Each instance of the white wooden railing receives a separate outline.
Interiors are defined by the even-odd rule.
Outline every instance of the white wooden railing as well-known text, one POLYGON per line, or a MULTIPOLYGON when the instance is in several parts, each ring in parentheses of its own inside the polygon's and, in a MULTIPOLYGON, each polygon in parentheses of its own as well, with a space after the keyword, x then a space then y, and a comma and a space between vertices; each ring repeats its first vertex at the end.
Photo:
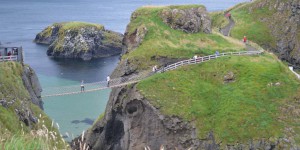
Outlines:
POLYGON ((221 57, 232 55, 254 55, 263 53, 263 51, 242 51, 238 52, 233 52, 221 53, 217 55, 210 55, 202 57, 199 57, 195 59, 194 58, 186 60, 185 60, 175 63, 172 64, 162 68, 157 71, 159 73, 160 73, 171 70, 177 69, 179 67, 187 65, 200 63, 204 62, 221 57))
POLYGON ((288 68, 292 71, 291 72, 295 74, 298 79, 300 79, 300 75, 296 72, 294 70, 292 66, 291 66, 288 68))
POLYGON ((18 60, 18 56, 17 55, 15 56, 0 56, 0 62, 5 61, 17 61, 18 60))

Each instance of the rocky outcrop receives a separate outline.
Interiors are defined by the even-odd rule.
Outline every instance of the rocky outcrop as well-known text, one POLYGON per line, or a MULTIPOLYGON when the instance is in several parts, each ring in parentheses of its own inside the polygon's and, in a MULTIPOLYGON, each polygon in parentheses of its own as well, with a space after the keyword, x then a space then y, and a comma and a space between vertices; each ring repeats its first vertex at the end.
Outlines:
MULTIPOLYGON (((124 35, 123 44, 124 45, 123 48, 122 54, 125 54, 137 48, 142 42, 148 31, 146 27, 144 26, 140 26, 135 29, 134 28, 134 32, 130 33, 128 30, 129 27, 128 26, 124 35)), ((135 19, 133 18, 133 16, 131 20, 135 19)))
POLYGON ((275 39, 275 45, 269 45, 269 43, 263 43, 264 48, 272 50, 278 54, 280 59, 285 60, 292 64, 298 69, 300 65, 300 27, 299 29, 300 23, 300 0, 289 0, 285 1, 275 0, 264 0, 254 4, 249 9, 250 14, 253 10, 258 9, 265 7, 271 11, 275 11, 270 16, 261 18, 261 21, 265 23, 269 26, 271 34, 275 39))
POLYGON ((196 129, 190 124, 181 120, 181 119, 175 116, 166 116, 161 114, 158 108, 153 107, 136 89, 136 85, 114 89, 111 94, 109 103, 107 104, 105 117, 88 131, 83 141, 93 149, 123 150, 136 149, 143 149, 147 146, 153 149, 158 149, 162 146, 168 149, 175 149, 173 148, 182 149, 194 148, 209 149, 215 149, 219 146, 215 142, 212 133, 208 135, 207 139, 201 140, 197 139, 196 129))
POLYGON ((106 57, 120 54, 122 50, 122 43, 123 35, 106 29, 101 25, 92 24, 79 22, 69 22, 65 23, 57 23, 50 26, 45 29, 37 35, 34 41, 37 43, 46 44, 50 45, 47 51, 47 56, 52 56, 56 58, 79 58, 83 60, 90 60, 95 58, 106 57))
POLYGON ((22 75, 22 79, 25 87, 30 95, 31 101, 34 104, 38 106, 43 110, 43 102, 41 98, 41 95, 42 89, 39 82, 38 78, 36 74, 32 68, 28 66, 24 66, 23 72, 22 75))
POLYGON ((164 22, 170 26, 171 28, 181 30, 188 33, 195 33, 199 32, 210 33, 212 32, 211 20, 207 11, 205 7, 199 6, 201 7, 193 8, 187 8, 183 9, 177 8, 167 8, 162 11, 161 16, 164 22))

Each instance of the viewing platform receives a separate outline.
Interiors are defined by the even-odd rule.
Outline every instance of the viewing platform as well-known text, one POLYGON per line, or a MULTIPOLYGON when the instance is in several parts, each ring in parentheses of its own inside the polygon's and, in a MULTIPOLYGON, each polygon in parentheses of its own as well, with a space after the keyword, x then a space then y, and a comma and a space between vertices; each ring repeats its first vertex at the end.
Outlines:
POLYGON ((23 62, 23 51, 22 47, 8 47, 0 45, 0 62, 9 61, 14 61, 23 62))

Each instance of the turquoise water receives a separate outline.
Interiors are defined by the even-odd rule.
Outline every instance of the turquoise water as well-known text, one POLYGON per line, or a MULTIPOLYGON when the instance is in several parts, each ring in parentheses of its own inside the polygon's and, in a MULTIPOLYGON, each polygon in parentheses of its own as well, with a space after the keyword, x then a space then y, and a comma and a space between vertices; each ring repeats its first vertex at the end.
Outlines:
MULTIPOLYGON (((81 134, 83 130, 84 130, 90 127, 94 120, 96 120, 98 117, 105 109, 108 97, 111 90, 105 90, 94 92, 75 95, 71 95, 59 97, 49 97, 44 100, 45 112, 53 118, 55 122, 59 124, 61 134, 65 136, 69 134, 69 138, 65 138, 68 140, 81 134)), ((44 76, 39 76, 42 83, 55 82, 59 84, 63 83, 73 85, 75 84, 80 85, 80 83, 64 79, 54 78, 52 79, 48 77, 44 76)), ((55 83, 50 83, 53 84, 55 83)))
MULTIPOLYGON (((140 6, 147 5, 164 5, 187 4, 203 4, 211 11, 225 9, 245 0, 151 0, 65 0, 1 0, 0 7, 0 41, 3 45, 12 46, 22 46, 25 52, 25 63, 29 64, 37 73, 43 88, 65 85, 79 85, 81 80, 85 80, 85 82, 93 82, 101 80, 105 80, 106 76, 111 73, 116 66, 119 60, 118 56, 100 59, 88 62, 69 60, 58 60, 52 59, 46 56, 47 46, 42 45, 38 45, 32 42, 36 34, 49 25, 55 22, 72 21, 83 21, 103 24, 107 28, 119 32, 124 33, 126 26, 129 22, 131 13, 140 6)), ((78 135, 88 128, 93 121, 104 111, 109 96, 110 90, 105 90, 96 92, 77 95, 57 97, 43 99, 45 111, 53 120, 59 124, 61 132, 64 136, 67 131, 71 138, 66 138, 69 140, 74 136, 78 135)))

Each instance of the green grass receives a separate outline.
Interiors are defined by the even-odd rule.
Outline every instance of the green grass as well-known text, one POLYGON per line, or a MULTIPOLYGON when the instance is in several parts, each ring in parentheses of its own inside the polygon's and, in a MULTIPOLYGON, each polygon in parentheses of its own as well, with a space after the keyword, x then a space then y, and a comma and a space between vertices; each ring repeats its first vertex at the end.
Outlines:
POLYGON ((2 145, 0 142, 0 147, 7 150, 41 150, 50 150, 50 147, 40 138, 33 138, 30 136, 27 137, 23 136, 12 136, 14 137, 10 137, 10 139, 4 143, 2 145))
POLYGON ((227 20, 224 16, 224 12, 222 11, 218 12, 212 12, 211 11, 210 16, 212 20, 212 25, 215 30, 220 30, 218 29, 223 28, 229 23, 228 18, 227 20))
POLYGON ((276 42, 275 38, 271 35, 271 30, 268 26, 268 22, 262 21, 264 18, 268 18, 272 16, 275 11, 274 8, 270 10, 268 6, 267 6, 260 8, 252 9, 252 11, 251 12, 249 8, 254 6, 261 1, 258 1, 248 4, 239 5, 238 7, 232 9, 231 14, 232 12, 232 16, 236 23, 234 28, 231 31, 231 36, 238 39, 242 40, 244 35, 250 40, 255 42, 261 45, 268 45, 274 47, 275 47, 276 43, 276 42))
POLYGON ((99 30, 104 30, 104 26, 99 24, 90 23, 84 22, 66 22, 62 23, 62 31, 71 30, 80 30, 81 28, 92 27, 93 27, 99 30))
POLYGON ((252 139, 256 139, 273 137, 277 138, 283 136, 283 126, 285 125, 276 118, 286 115, 279 111, 279 107, 284 104, 299 90, 299 82, 293 74, 289 71, 287 67, 280 62, 273 56, 265 54, 261 56, 239 56, 225 57, 221 58, 197 65, 193 65, 181 68, 177 70, 155 75, 139 83, 138 88, 143 95, 156 107, 165 115, 179 116, 185 120, 194 123, 196 126, 199 138, 205 138, 211 130, 213 132, 217 142, 227 143, 246 142, 252 139), (235 81, 230 83, 223 83, 224 76, 229 72, 233 72, 235 76, 235 81), (280 82, 280 86, 269 86, 267 84, 280 82))
MULTIPOLYGON (((127 29, 128 33, 131 34, 138 28, 142 27, 146 27, 148 31, 140 46, 136 49, 128 54, 123 56, 122 59, 141 60, 139 67, 141 68, 145 68, 152 65, 156 63, 154 60, 150 59, 154 57, 157 58, 163 57, 174 58, 189 58, 195 55, 201 56, 215 53, 217 50, 221 52, 230 51, 239 51, 244 49, 244 47, 233 43, 216 34, 210 34, 198 33, 190 34, 179 30, 175 30, 171 28, 166 24, 162 20, 160 16, 162 11, 165 9, 170 9, 170 7, 145 7, 137 9, 132 16, 136 16, 131 21, 127 29)), ((187 7, 197 7, 195 5, 187 7)), ((170 6, 174 8, 177 6, 170 6)), ((198 7, 203 7, 199 5, 198 7)))
POLYGON ((78 32, 81 28, 88 27, 94 27, 100 30, 104 30, 104 26, 103 25, 90 23, 84 22, 79 22, 73 21, 75 22, 67 22, 55 23, 45 28, 40 34, 40 35, 44 37, 48 37, 51 36, 53 31, 52 30, 53 27, 57 27, 62 28, 59 30, 59 34, 63 34, 64 33, 68 30, 76 31, 78 32))
POLYGON ((0 62, 0 100, 4 99, 8 102, 16 101, 7 108, 0 106, 0 147, 5 147, 5 149, 11 149, 11 147, 15 147, 15 149, 18 149, 23 146, 26 150, 32 148, 31 146, 36 147, 37 150, 41 146, 45 146, 50 148, 48 149, 53 149, 54 146, 61 149, 65 149, 67 144, 61 138, 57 129, 51 126, 51 121, 40 108, 32 103, 28 92, 25 88, 21 77, 23 71, 23 67, 20 63, 14 62, 0 62), (41 122, 34 124, 33 122, 31 127, 26 126, 22 121, 20 121, 14 109, 22 110, 27 109, 32 112, 33 116, 37 117, 41 122), (33 131, 37 131, 46 127, 48 129, 48 133, 52 132, 54 135, 54 131, 57 135, 56 139, 49 139, 47 140, 41 137, 34 136, 30 133, 33 131))
POLYGON ((117 47, 122 47, 122 38, 115 33, 109 32, 104 32, 103 35, 104 33, 104 38, 102 42, 103 42, 103 45, 113 45, 117 47))

